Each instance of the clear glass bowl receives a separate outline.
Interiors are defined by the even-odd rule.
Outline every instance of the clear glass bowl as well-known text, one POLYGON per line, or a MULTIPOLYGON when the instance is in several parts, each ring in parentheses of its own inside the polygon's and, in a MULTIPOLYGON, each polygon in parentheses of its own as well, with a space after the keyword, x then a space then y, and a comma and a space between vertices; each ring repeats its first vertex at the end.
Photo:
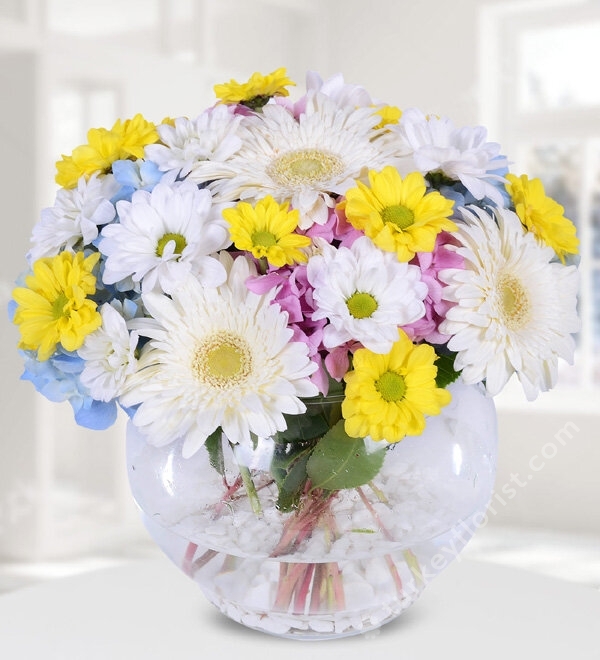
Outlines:
MULTIPOLYGON (((260 439, 254 452, 223 442, 222 464, 216 470, 205 447, 186 460, 181 456, 181 441, 165 447, 152 447, 130 423, 127 435, 127 462, 132 493, 143 513, 143 521, 155 541, 172 560, 199 585, 207 598, 229 617, 249 627, 280 636, 302 639, 323 639, 367 632, 393 619, 414 602, 426 585, 458 555, 481 523, 493 490, 497 449, 497 429, 494 403, 479 386, 467 386, 459 382, 450 386, 453 401, 437 416, 428 418, 425 433, 389 446, 377 476, 359 487, 334 491, 305 489, 299 500, 281 507, 272 461, 281 447, 271 439, 260 439), (248 497, 248 476, 255 493, 248 497)), ((319 414, 335 416, 340 401, 334 397, 319 404, 319 414)), ((366 440, 367 451, 377 451, 383 444, 366 440)), ((309 408, 307 416, 316 414, 309 408)))

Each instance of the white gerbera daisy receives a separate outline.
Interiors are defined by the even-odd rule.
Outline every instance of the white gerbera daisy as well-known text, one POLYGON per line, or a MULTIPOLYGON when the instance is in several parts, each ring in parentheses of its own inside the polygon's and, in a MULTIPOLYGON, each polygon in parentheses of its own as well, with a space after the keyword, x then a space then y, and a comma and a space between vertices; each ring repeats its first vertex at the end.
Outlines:
POLYGON ((462 371, 462 377, 469 384, 485 381, 487 391, 493 396, 501 390, 513 373, 517 373, 528 399, 534 399, 539 392, 549 390, 556 382, 558 357, 573 362, 574 341, 571 335, 579 330, 580 324, 576 310, 578 274, 574 266, 566 266, 554 261, 555 255, 551 248, 539 244, 533 234, 525 231, 517 215, 508 209, 498 209, 493 217, 477 206, 470 210, 462 209, 464 224, 460 222, 458 232, 452 235, 464 245, 456 250, 465 260, 465 270, 447 269, 439 275, 449 285, 443 289, 442 297, 456 304, 448 312, 440 327, 441 333, 452 335, 447 348, 457 352, 455 368, 462 371))
POLYGON ((152 144, 145 147, 145 157, 156 163, 161 171, 175 171, 182 178, 188 175, 201 161, 210 160, 213 166, 231 157, 241 146, 241 139, 235 134, 241 119, 241 115, 235 115, 232 106, 219 105, 206 111, 193 120, 183 117, 175 119, 174 126, 167 124, 161 124, 157 128, 162 144, 152 144))
POLYGON ((351 340, 358 341, 371 351, 378 353, 388 353, 398 338, 398 327, 414 322, 424 315, 425 309, 423 301, 428 291, 426 284, 420 281, 420 268, 397 260, 395 253, 380 251, 368 237, 361 237, 354 242, 351 248, 327 249, 310 259, 307 268, 307 276, 314 289, 313 297, 318 309, 312 315, 313 320, 328 319, 329 323, 323 330, 323 342, 326 348, 334 348, 351 340))
POLYGON ((32 247, 28 254, 30 264, 43 257, 55 256, 63 249, 71 250, 78 244, 89 245, 98 237, 99 227, 112 221, 115 217, 115 208, 109 200, 116 194, 120 187, 111 174, 104 176, 94 174, 88 179, 81 177, 74 189, 60 189, 57 194, 54 206, 43 210, 41 214, 41 220, 35 225, 32 235, 32 247))
POLYGON ((137 361, 135 353, 139 337, 137 331, 128 332, 125 317, 114 307, 107 303, 101 307, 102 327, 87 336, 83 345, 78 351, 79 356, 85 360, 85 366, 80 376, 81 381, 89 390, 92 397, 97 400, 107 402, 114 399, 123 393, 128 377, 137 370, 137 361))
POLYGON ((140 370, 131 378, 128 392, 120 399, 125 406, 140 404, 132 422, 139 427, 153 445, 161 446, 184 437, 183 455, 187 458, 197 451, 213 431, 220 427, 231 441, 251 444, 251 436, 268 437, 286 428, 284 414, 300 414, 306 409, 299 397, 315 396, 319 391, 308 379, 317 367, 308 357, 308 348, 304 343, 291 341, 292 330, 287 327, 287 315, 277 304, 271 304, 275 291, 260 296, 251 292, 245 286, 246 279, 257 272, 243 255, 234 260, 224 251, 219 258, 229 274, 227 282, 218 288, 205 288, 192 276, 174 291, 171 298, 152 292, 143 294, 144 304, 153 318, 139 320, 136 326, 141 333, 152 337, 140 356, 140 370))
POLYGON ((495 172, 507 166, 507 159, 500 155, 500 144, 487 142, 487 131, 483 126, 455 128, 450 119, 433 115, 426 116, 419 110, 412 108, 403 113, 400 123, 396 129, 413 151, 413 157, 416 167, 423 173, 440 173, 454 181, 460 181, 476 200, 481 200, 487 197, 499 206, 505 206, 504 199, 499 188, 493 182, 504 184, 506 180, 495 172))
POLYGON ((142 282, 145 289, 159 288, 168 294, 192 271, 206 286, 217 286, 226 280, 226 273, 219 261, 209 255, 227 246, 231 243, 225 221, 221 217, 222 207, 212 205, 212 198, 209 190, 200 190, 190 181, 171 186, 160 183, 151 192, 137 191, 133 194, 132 201, 119 201, 117 207, 120 223, 114 223, 104 228, 99 248, 102 253, 107 256, 103 278, 104 284, 114 284, 131 276, 134 283, 142 282))
POLYGON ((380 169, 401 155, 402 142, 396 135, 373 128, 379 121, 372 108, 357 108, 339 105, 322 93, 309 93, 305 111, 297 120, 286 108, 278 104, 267 104, 260 115, 246 118, 238 131, 243 143, 239 151, 226 162, 230 173, 224 177, 221 165, 208 161, 200 163, 190 177, 198 181, 211 181, 210 186, 218 197, 225 200, 256 200, 271 194, 279 203, 291 201, 292 206, 300 211, 300 229, 307 229, 314 223, 323 224, 327 221, 329 210, 335 203, 330 194, 339 195, 355 184, 355 180, 365 167, 380 169))

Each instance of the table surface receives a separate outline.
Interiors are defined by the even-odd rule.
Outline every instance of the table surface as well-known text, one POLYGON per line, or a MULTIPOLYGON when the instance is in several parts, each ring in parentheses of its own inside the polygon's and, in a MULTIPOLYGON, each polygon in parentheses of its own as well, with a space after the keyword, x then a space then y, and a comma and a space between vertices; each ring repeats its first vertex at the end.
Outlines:
POLYGON ((535 658, 547 660, 600 660, 600 591, 511 568, 465 560, 455 562, 427 587, 420 600, 401 616, 378 631, 338 640, 313 642, 283 640, 244 628, 221 615, 205 600, 197 586, 165 559, 135 562, 83 575, 50 581, 0 596, 0 658, 8 660, 167 660, 235 658, 246 660, 271 657, 318 660, 385 658, 404 660, 430 660, 436 657, 453 660, 497 660, 535 658))

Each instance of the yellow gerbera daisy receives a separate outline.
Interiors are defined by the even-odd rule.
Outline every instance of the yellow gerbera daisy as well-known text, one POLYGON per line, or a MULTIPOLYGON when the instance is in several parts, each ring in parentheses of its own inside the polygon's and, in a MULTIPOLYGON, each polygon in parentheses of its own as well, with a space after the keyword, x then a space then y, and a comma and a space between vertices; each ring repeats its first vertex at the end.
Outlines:
POLYGON ((344 378, 347 384, 342 409, 347 434, 352 437, 364 437, 368 435, 374 440, 400 441, 407 435, 420 435, 425 427, 425 415, 437 415, 451 400, 450 391, 436 387, 437 368, 434 363, 437 357, 432 346, 425 344, 415 345, 400 328, 399 337, 388 354, 378 354, 364 348, 355 351, 352 369, 344 378))
POLYGON ((285 87, 296 84, 287 77, 286 69, 282 67, 265 76, 255 71, 247 82, 241 84, 231 78, 229 83, 218 84, 214 86, 215 95, 223 103, 233 104, 239 103, 256 110, 262 107, 272 96, 288 96, 289 92, 285 87))
POLYGON ((240 202, 233 208, 224 209, 223 215, 230 225, 230 233, 233 242, 238 249, 250 252, 256 258, 266 258, 269 263, 277 267, 307 262, 307 256, 301 249, 309 246, 311 242, 309 237, 295 233, 299 219, 299 210, 290 211, 287 202, 280 205, 270 195, 259 201, 254 207, 250 203, 240 202))
POLYGON ((357 180, 357 187, 347 191, 346 196, 345 213, 348 220, 354 227, 362 231, 381 249, 396 253, 399 260, 405 262, 413 258, 416 252, 429 252, 433 250, 437 234, 442 231, 455 231, 458 227, 448 218, 452 213, 453 201, 445 198, 437 191, 427 193, 425 179, 419 172, 413 172, 402 179, 398 171, 392 166, 386 166, 381 172, 369 171, 370 187, 357 180))
POLYGON ((55 180, 58 185, 68 189, 74 188, 82 175, 88 177, 97 172, 108 172, 115 160, 143 157, 145 146, 157 142, 159 137, 154 124, 145 120, 141 114, 137 114, 131 119, 123 121, 117 120, 111 129, 101 128, 90 129, 87 134, 88 144, 82 145, 75 148, 70 156, 63 155, 61 161, 56 162, 57 172, 55 180))
POLYGON ((55 351, 59 343, 68 351, 74 351, 81 347, 86 336, 100 327, 102 321, 96 303, 86 297, 96 292, 96 278, 92 272, 100 256, 98 252, 85 257, 83 251, 75 254, 65 251, 56 256, 40 259, 33 263, 33 273, 25 278, 26 287, 16 287, 13 292, 13 299, 18 303, 13 322, 19 326, 21 337, 19 348, 38 351, 37 358, 41 361, 47 360, 55 351))
POLYGON ((542 182, 539 178, 529 179, 527 175, 517 176, 513 174, 507 174, 508 183, 506 188, 512 199, 517 214, 523 225, 543 242, 553 249, 564 264, 566 254, 577 254, 579 241, 576 235, 576 226, 564 216, 564 208, 553 199, 546 195, 542 182))

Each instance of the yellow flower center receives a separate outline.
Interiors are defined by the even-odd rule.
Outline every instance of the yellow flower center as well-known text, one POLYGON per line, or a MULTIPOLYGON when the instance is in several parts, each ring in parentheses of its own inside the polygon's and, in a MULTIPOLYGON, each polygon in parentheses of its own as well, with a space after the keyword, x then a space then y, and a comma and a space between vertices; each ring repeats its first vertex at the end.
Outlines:
POLYGON ((268 231, 262 231, 260 230, 253 233, 251 238, 254 246, 271 247, 276 245, 277 241, 276 236, 272 233, 268 231))
POLYGON ((414 223, 414 214, 412 210, 403 205, 393 205, 384 208, 381 213, 381 216, 384 223, 388 222, 394 224, 402 230, 406 229, 414 223))
POLYGON ((375 298, 371 294, 357 291, 345 301, 349 312, 354 318, 361 319, 370 317, 378 309, 378 304, 375 298))
POLYGON ((268 175, 280 185, 295 187, 304 184, 313 184, 327 180, 334 176, 338 175, 344 171, 344 165, 341 159, 334 154, 316 149, 301 149, 282 154, 271 163, 267 170, 268 175))
POLYGON ((183 251, 187 245, 187 241, 183 235, 176 233, 165 233, 159 240, 157 244, 156 251, 157 256, 162 257, 165 248, 167 244, 171 241, 175 241, 175 247, 174 254, 181 255, 183 251))
POLYGON ((225 331, 208 337, 197 345, 193 358, 192 369, 198 379, 214 387, 222 389, 237 385, 246 380, 252 370, 252 354, 249 346, 245 339, 231 332, 225 331))
POLYGON ((375 382, 375 388, 386 402, 397 402, 403 399, 406 391, 406 386, 405 379, 399 374, 393 371, 385 371, 375 382))
POLYGON ((524 326, 530 318, 531 304, 527 290, 522 284, 519 279, 512 275, 506 274, 501 277, 497 287, 501 313, 506 326, 512 329, 518 329, 524 326))
POLYGON ((64 317, 68 318, 70 314, 70 310, 68 308, 69 299, 64 292, 61 291, 56 298, 52 303, 52 315, 53 319, 57 320, 64 317))

